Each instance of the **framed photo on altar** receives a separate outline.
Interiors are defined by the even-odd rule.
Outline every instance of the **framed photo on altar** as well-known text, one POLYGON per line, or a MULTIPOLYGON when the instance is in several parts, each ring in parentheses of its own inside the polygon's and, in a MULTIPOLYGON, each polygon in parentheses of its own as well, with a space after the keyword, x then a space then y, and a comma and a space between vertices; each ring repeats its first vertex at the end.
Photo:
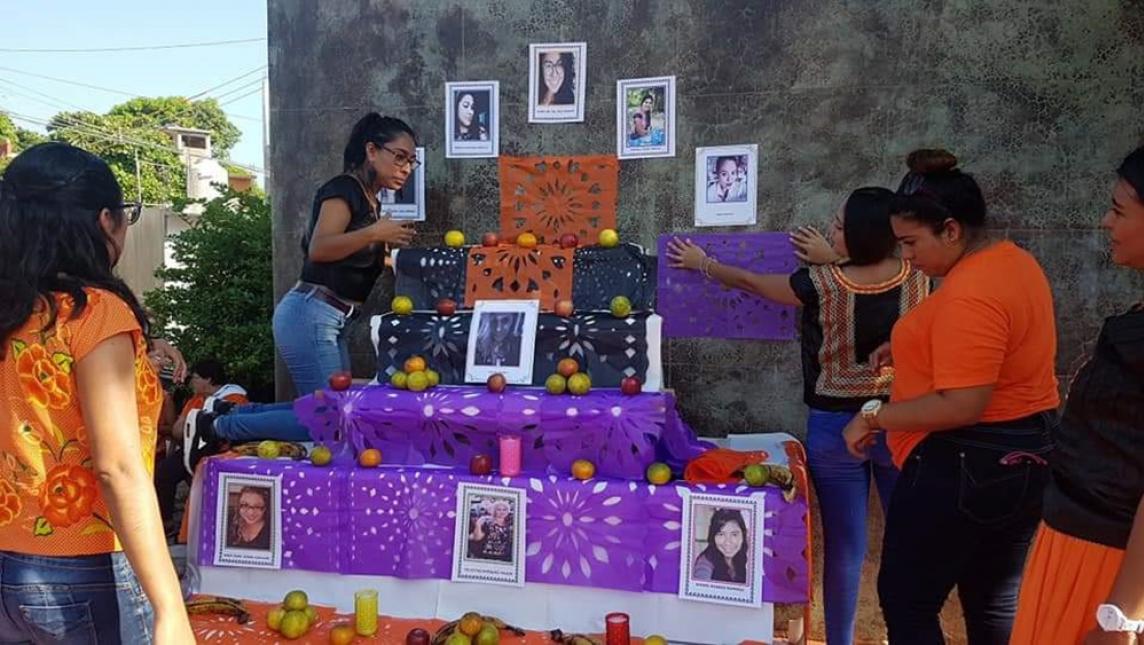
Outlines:
POLYGON ((452 573, 451 580, 521 586, 525 583, 525 522, 527 497, 522 489, 462 482, 458 486, 452 573))
POLYGON ((509 384, 528 385, 532 383, 533 364, 539 311, 539 300, 477 300, 475 304, 468 337, 465 378, 467 383, 484 383, 492 374, 501 373, 509 384))
POLYGON ((281 515, 281 476, 274 476, 223 472, 219 475, 213 566, 223 566, 279 569, 281 565, 281 515))
POLYGON ((702 147, 696 149, 694 211, 696 227, 756 225, 757 216, 758 164, 758 144, 716 147, 702 147))
POLYGON ((529 123, 567 123, 584 121, 586 76, 586 42, 529 44, 529 123))
POLYGON ((388 213, 392 219, 410 221, 425 221, 425 147, 417 147, 414 152, 419 163, 404 185, 399 190, 381 189, 377 195, 381 212, 388 213))
POLYGON ((683 515, 682 524, 679 596, 687 600, 748 607, 762 607, 763 566, 764 497, 760 494, 744 497, 708 494, 682 488, 683 515))
POLYGON ((621 159, 675 157, 675 76, 618 80, 616 101, 617 157, 621 159))
POLYGON ((499 81, 482 81, 478 82, 446 82, 445 138, 447 158, 486 158, 499 156, 499 81))

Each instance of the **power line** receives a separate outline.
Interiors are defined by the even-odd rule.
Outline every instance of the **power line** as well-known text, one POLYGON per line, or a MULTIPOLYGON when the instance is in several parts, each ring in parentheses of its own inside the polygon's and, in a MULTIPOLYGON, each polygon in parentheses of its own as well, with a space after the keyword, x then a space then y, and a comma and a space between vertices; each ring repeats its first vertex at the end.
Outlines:
POLYGON ((266 37, 246 39, 203 42, 142 46, 95 48, 67 48, 47 49, 25 48, 0 48, 0 52, 11 53, 82 53, 160 50, 219 46, 241 44, 266 41, 266 37))
POLYGON ((263 76, 235 87, 215 96, 207 97, 207 99, 213 99, 217 101, 255 86, 261 87, 262 83, 267 77, 263 76))
POLYGON ((0 67, 0 71, 6 71, 14 73, 53 81, 66 84, 122 95, 134 98, 138 98, 138 95, 120 90, 102 87, 76 81, 72 81, 55 77, 37 74, 23 71, 7 67, 0 67))
MULTIPOLYGON (((86 108, 62 100, 21 84, 12 81, 4 77, 0 77, 0 83, 40 96, 50 101, 56 109, 61 109, 85 111, 91 111, 86 108)), ((25 98, 29 98, 28 95, 24 94, 25 98)), ((19 91, 15 93, 21 94, 19 91)))
POLYGON ((247 97, 251 96, 255 94, 261 93, 262 89, 261 84, 259 86, 239 96, 231 98, 224 102, 220 103, 220 107, 234 103, 247 97))
POLYGON ((233 78, 188 97, 189 100, 194 100, 216 90, 226 86, 238 80, 246 77, 256 72, 266 69, 266 64, 258 67, 233 78))

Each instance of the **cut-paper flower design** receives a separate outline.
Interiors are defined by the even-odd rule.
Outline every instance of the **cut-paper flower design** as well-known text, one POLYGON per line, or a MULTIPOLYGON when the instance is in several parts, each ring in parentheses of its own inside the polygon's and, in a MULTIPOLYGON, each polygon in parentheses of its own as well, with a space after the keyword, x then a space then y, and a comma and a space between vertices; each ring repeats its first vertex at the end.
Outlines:
POLYGON ((613 155, 571 157, 501 157, 499 161, 501 196, 501 233, 509 240, 524 232, 532 232, 543 243, 557 243, 561 234, 572 233, 577 235, 581 244, 594 244, 601 230, 615 228, 618 187, 618 161, 613 155))
POLYGON ((572 298, 572 268, 573 250, 548 245, 531 248, 504 245, 496 247, 472 247, 469 252, 465 294, 465 306, 472 308, 478 300, 531 299, 539 300, 541 309, 551 310, 557 301, 572 298))

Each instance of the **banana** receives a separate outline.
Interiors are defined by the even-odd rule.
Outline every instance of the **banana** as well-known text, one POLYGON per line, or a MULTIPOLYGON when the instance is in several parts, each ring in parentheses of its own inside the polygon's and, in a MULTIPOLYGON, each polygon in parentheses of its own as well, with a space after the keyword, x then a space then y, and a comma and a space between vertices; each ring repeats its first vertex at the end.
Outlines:
MULTIPOLYGON (((294 460, 304 460, 308 455, 306 448, 300 444, 292 442, 283 442, 278 442, 279 454, 282 457, 288 457, 294 460)), ((250 457, 257 456, 258 442, 246 443, 233 446, 230 451, 238 455, 250 457)))
POLYGON ((190 614, 216 614, 234 616, 239 624, 245 624, 251 622, 251 617, 240 600, 222 597, 208 597, 194 600, 186 604, 186 611, 190 614))
POLYGON ((461 620, 455 620, 441 626, 436 632, 432 641, 432 645, 443 645, 457 628, 458 628, 461 620))
POLYGON ((494 616, 482 616, 483 621, 491 624, 499 630, 508 630, 518 637, 522 637, 526 635, 525 630, 510 624, 494 616))
POLYGON ((549 635, 552 641, 565 645, 600 645, 597 641, 583 634, 564 634, 560 629, 549 631, 549 635))

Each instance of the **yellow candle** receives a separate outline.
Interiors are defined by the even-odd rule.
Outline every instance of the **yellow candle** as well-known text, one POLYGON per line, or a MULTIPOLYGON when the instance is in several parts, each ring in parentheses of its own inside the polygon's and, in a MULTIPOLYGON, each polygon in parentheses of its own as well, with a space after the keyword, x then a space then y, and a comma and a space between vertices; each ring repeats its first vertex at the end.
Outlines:
POLYGON ((378 629, 378 590, 369 590, 361 590, 355 593, 355 625, 357 634, 363 636, 372 636, 376 634, 378 629))

